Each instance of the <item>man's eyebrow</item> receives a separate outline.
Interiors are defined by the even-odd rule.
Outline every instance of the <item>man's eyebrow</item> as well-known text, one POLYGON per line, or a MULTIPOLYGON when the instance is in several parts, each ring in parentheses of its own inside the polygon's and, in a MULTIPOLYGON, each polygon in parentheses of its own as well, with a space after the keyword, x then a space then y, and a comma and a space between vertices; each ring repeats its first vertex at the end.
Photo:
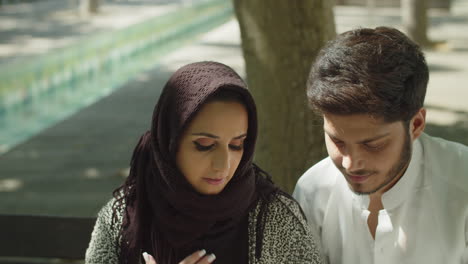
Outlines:
MULTIPOLYGON (((357 143, 361 144, 369 143, 371 142, 380 139, 389 135, 391 133, 386 133, 384 134, 375 136, 375 137, 370 138, 362 140, 357 143)), ((325 132, 328 136, 334 140, 339 141, 343 141, 337 137, 333 134, 325 130, 325 132)))
POLYGON ((341 140, 332 133, 331 133, 326 130, 323 131, 328 135, 328 136, 334 140, 343 141, 341 140))
POLYGON ((378 135, 376 136, 371 138, 360 141, 358 143, 362 144, 369 143, 373 141, 375 141, 384 137, 388 136, 391 133, 384 133, 386 134, 378 135))

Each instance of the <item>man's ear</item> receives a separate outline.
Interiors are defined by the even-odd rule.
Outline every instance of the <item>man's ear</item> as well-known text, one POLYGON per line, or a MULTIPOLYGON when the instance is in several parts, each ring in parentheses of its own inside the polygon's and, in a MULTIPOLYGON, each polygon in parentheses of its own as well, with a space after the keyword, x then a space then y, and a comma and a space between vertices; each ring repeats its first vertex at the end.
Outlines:
POLYGON ((423 132, 425 128, 426 123, 425 118, 426 120, 426 110, 422 107, 413 117, 410 122, 409 129, 410 136, 413 141, 417 139, 423 132))

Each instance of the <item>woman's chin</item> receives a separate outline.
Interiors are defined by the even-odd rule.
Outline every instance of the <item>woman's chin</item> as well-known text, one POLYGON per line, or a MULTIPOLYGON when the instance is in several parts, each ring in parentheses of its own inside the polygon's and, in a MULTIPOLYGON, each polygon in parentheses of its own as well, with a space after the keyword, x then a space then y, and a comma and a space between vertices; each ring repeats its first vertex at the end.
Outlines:
POLYGON ((196 188, 196 191, 201 194, 206 195, 216 195, 222 192, 225 186, 225 184, 221 185, 215 185, 217 186, 210 185, 206 185, 200 188, 196 188))

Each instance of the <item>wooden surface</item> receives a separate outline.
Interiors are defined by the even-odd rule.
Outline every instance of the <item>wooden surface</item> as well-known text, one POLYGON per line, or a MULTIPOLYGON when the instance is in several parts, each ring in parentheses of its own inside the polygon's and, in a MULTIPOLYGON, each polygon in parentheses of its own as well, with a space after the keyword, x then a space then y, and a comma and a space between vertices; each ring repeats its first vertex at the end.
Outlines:
POLYGON ((62 217, 40 216, 14 215, 0 215, 0 256, 5 257, 29 257, 52 258, 75 259, 84 259, 85 253, 96 218, 82 218, 62 217))

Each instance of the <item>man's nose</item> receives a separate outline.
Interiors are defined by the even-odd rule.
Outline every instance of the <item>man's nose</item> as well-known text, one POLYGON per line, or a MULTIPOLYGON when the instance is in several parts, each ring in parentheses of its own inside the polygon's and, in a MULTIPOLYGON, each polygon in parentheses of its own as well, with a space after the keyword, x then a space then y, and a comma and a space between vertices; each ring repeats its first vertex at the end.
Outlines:
POLYGON ((347 151, 344 155, 343 153, 342 162, 342 167, 346 169, 348 171, 354 171, 359 170, 364 168, 364 160, 361 153, 358 152, 360 151, 354 150, 350 150, 352 151, 347 151))

